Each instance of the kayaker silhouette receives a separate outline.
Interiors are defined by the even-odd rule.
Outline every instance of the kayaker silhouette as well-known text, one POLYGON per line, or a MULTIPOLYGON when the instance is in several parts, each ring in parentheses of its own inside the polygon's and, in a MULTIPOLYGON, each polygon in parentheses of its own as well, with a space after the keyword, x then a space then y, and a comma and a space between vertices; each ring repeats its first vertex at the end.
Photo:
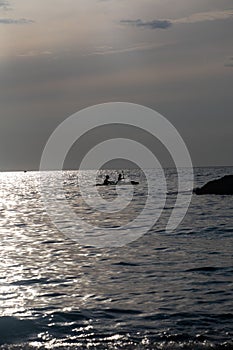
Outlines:
POLYGON ((109 175, 106 175, 105 179, 103 183, 103 185, 109 185, 110 183, 109 179, 109 175))
POLYGON ((124 174, 122 170, 122 173, 119 173, 117 182, 122 181, 120 180, 124 179, 124 174))
POLYGON ((117 182, 121 181, 122 179, 122 175, 121 172, 118 176, 118 178, 117 182))

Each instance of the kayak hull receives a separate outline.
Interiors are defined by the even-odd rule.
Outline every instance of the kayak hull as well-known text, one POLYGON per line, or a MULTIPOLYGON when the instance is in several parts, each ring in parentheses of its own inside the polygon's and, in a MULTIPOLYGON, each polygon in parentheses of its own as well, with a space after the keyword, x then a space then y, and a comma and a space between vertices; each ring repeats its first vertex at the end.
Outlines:
POLYGON ((140 183, 136 181, 131 181, 126 183, 124 182, 117 183, 101 184, 96 184, 96 186, 106 186, 104 187, 109 186, 114 186, 118 184, 119 185, 137 185, 140 183))

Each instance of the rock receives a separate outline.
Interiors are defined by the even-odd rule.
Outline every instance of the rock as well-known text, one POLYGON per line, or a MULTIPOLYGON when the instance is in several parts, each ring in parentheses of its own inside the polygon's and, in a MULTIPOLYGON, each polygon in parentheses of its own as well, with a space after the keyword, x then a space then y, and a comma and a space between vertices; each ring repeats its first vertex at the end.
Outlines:
POLYGON ((198 195, 210 194, 223 195, 233 195, 233 175, 227 175, 223 177, 222 178, 210 181, 200 188, 198 187, 193 190, 194 193, 198 195))

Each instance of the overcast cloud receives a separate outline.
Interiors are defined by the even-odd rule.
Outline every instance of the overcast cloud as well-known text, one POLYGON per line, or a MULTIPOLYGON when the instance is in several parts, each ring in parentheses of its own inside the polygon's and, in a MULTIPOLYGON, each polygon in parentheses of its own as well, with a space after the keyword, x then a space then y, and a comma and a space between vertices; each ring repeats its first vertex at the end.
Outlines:
POLYGON ((7 11, 11 9, 9 2, 5 0, 1 0, 0 3, 0 9, 3 10, 7 11))
POLYGON ((144 22, 140 19, 136 19, 138 20, 121 20, 122 25, 123 24, 127 24, 132 25, 137 27, 155 29, 164 29, 169 28, 172 24, 170 21, 166 20, 155 20, 144 22))
POLYGON ((0 0, 0 27, 1 35, 0 60, 1 64, 0 75, 0 105, 0 169, 38 169, 41 153, 46 141, 57 125, 70 115, 82 108, 105 102, 124 101, 141 104, 155 109, 171 121, 181 134, 187 144, 195 165, 232 165, 233 138, 232 99, 233 83, 232 56, 233 9, 232 0, 179 0, 175 1, 147 0, 133 0, 121 0, 100 1, 96 0, 57 0, 54 7, 54 1, 36 2, 25 0, 8 2, 0 0))
POLYGON ((189 24, 208 21, 215 21, 220 20, 233 19, 233 10, 226 10, 224 11, 213 11, 198 13, 193 14, 189 16, 176 19, 156 19, 149 21, 144 21, 140 19, 132 20, 134 19, 124 19, 119 22, 123 24, 135 26, 140 28, 159 29, 165 29, 170 27, 174 24, 189 24))
POLYGON ((23 18, 18 19, 10 18, 0 18, 0 24, 27 24, 35 22, 32 20, 27 19, 23 18))

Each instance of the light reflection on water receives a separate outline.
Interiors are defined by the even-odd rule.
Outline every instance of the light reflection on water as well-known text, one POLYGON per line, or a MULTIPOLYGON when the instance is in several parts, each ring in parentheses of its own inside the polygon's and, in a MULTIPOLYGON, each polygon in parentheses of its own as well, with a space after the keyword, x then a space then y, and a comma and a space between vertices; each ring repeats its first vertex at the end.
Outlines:
MULTIPOLYGON (((68 338, 71 343, 84 342, 83 338, 91 340, 93 336, 101 338, 121 337, 120 333, 124 334, 126 344, 126 334, 138 335, 141 342, 145 337, 145 333, 149 336, 159 334, 166 331, 168 335, 185 333, 195 337, 199 334, 207 334, 212 341, 229 341, 232 336, 232 295, 233 291, 232 274, 232 233, 233 229, 232 214, 233 205, 231 196, 194 196, 188 214, 174 234, 165 234, 163 230, 167 221, 175 196, 168 196, 166 207, 159 221, 149 233, 126 247, 102 249, 80 246, 57 230, 44 210, 39 193, 39 174, 34 172, 26 173, 0 173, 0 229, 1 239, 0 262, 0 307, 1 311, 0 328, 6 323, 6 317, 28 320, 35 322, 22 333, 18 327, 13 334, 0 337, 0 343, 30 341, 46 343, 61 338, 64 345, 68 338)), ((66 172, 64 175, 67 198, 79 215, 90 215, 91 210, 85 206, 77 191, 77 172, 66 172)), ((201 184, 222 173, 232 172, 230 168, 222 169, 211 169, 198 169, 196 179, 201 184)), ((115 224, 115 221, 132 219, 132 207, 126 214, 122 213, 112 221, 102 222, 101 217, 94 213, 92 220, 100 221, 104 225, 115 224)), ((143 204, 143 185, 138 187, 134 204, 139 210, 143 204)), ((169 190, 174 190, 176 181, 173 170, 168 170, 169 190)), ((104 192, 102 196, 109 197, 116 195, 113 188, 108 193, 104 192)), ((134 174, 135 180, 139 174, 134 174)))

